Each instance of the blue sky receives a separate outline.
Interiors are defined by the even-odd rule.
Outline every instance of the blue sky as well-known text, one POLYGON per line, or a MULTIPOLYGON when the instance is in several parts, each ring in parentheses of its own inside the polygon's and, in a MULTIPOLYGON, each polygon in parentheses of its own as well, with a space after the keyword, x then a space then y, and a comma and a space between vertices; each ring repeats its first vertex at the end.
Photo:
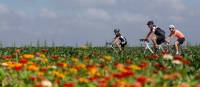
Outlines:
POLYGON ((138 39, 143 38, 148 31, 146 24, 147 20, 154 20, 158 26, 164 29, 168 34, 169 32, 167 28, 168 25, 173 24, 177 26, 187 37, 187 40, 194 44, 200 42, 199 37, 200 27, 199 23, 200 17, 199 18, 200 12, 199 8, 200 0, 0 0, 0 41, 4 42, 8 46, 10 46, 14 40, 18 45, 28 44, 30 42, 36 43, 37 39, 41 41, 46 40, 50 43, 53 41, 58 45, 62 45, 64 44, 74 46, 77 44, 81 45, 88 41, 93 43, 95 45, 104 45, 106 41, 111 41, 113 34, 113 28, 120 28, 123 36, 125 36, 128 40, 130 45, 139 45, 138 39))

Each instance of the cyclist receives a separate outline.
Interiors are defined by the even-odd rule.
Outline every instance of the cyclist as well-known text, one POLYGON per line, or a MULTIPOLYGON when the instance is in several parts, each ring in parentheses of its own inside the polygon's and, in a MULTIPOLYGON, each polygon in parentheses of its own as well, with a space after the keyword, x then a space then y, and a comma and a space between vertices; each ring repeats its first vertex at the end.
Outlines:
POLYGON ((126 38, 121 35, 120 30, 121 29, 114 29, 115 36, 112 42, 113 44, 117 46, 120 50, 121 51, 119 52, 124 51, 124 47, 126 46, 127 42, 126 38))
MULTIPOLYGON (((169 37, 171 40, 172 36, 174 36, 178 39, 177 40, 175 43, 176 54, 179 54, 179 49, 181 44, 182 46, 183 42, 184 44, 185 38, 184 34, 180 31, 173 25, 169 25, 170 34, 169 37)), ((168 42, 169 42, 169 41, 168 40, 168 42)))
POLYGON ((156 52, 157 50, 158 45, 160 45, 165 42, 166 42, 165 39, 165 31, 155 25, 153 21, 149 21, 147 22, 147 26, 148 26, 150 30, 145 39, 147 42, 149 38, 152 40, 154 49, 155 49, 156 52))

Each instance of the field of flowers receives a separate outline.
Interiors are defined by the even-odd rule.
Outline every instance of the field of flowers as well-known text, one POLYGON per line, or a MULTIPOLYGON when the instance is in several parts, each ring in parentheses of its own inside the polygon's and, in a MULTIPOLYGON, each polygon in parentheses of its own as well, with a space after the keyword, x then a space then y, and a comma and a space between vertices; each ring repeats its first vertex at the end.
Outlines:
POLYGON ((105 47, 93 48, 89 48, 85 47, 81 48, 62 47, 42 48, 27 47, 23 48, 0 48, 0 86, 3 87, 200 87, 200 46, 191 47, 189 48, 193 51, 182 56, 173 56, 167 53, 169 52, 164 52, 158 55, 142 55, 142 48, 127 48, 123 54, 117 54, 110 49, 105 47))

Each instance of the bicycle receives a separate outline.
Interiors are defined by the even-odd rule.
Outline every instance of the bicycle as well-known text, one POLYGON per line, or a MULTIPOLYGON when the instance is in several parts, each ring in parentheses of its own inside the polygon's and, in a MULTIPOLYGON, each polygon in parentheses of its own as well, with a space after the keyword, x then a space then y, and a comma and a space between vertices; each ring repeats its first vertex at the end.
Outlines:
POLYGON ((144 46, 144 50, 143 54, 147 54, 147 50, 149 50, 151 54, 159 53, 162 52, 167 51, 171 52, 172 50, 170 46, 172 46, 170 44, 166 42, 160 45, 158 45, 158 47, 157 51, 154 52, 152 49, 153 48, 152 44, 150 44, 149 40, 144 39, 140 39, 140 42, 142 42, 144 46))
POLYGON ((113 48, 111 49, 116 53, 118 53, 113 43, 111 42, 107 42, 106 44, 109 48, 113 48))

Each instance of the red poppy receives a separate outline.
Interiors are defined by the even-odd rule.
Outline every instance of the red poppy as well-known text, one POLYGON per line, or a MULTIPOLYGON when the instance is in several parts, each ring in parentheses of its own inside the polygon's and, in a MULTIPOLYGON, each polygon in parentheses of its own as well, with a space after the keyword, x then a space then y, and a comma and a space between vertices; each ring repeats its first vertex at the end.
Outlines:
POLYGON ((183 64, 184 64, 188 65, 192 63, 188 60, 184 59, 183 61, 182 59, 183 64))
POLYGON ((141 76, 137 78, 137 82, 142 83, 140 84, 144 84, 148 82, 149 80, 150 79, 146 77, 142 75, 143 76, 141 76))
POLYGON ((139 65, 139 67, 143 69, 147 67, 148 66, 148 62, 144 61, 142 61, 139 65))
POLYGON ((70 82, 65 82, 62 87, 74 87, 75 86, 74 83, 70 82))
POLYGON ((192 63, 188 60, 184 59, 184 57, 179 55, 175 55, 174 58, 174 60, 176 60, 180 61, 184 64, 189 65, 187 64, 191 64, 192 63))
POLYGON ((164 64, 159 63, 155 63, 154 65, 156 69, 162 70, 166 70, 168 68, 163 65, 164 64))
POLYGON ((2 57, 6 60, 9 60, 13 57, 10 55, 5 55, 2 57))
POLYGON ((108 83, 104 80, 100 80, 99 82, 98 80, 98 87, 107 87, 106 83, 107 84, 108 83))
POLYGON ((45 68, 41 68, 41 70, 39 71, 45 72, 49 69, 45 68))
POLYGON ((55 55, 51 57, 55 60, 57 60, 61 57, 57 55, 55 55))
POLYGON ((60 82, 60 80, 57 79, 53 81, 56 83, 57 84, 61 83, 60 82))
POLYGON ((60 63, 55 64, 59 67, 64 67, 64 63, 60 62, 62 63, 60 63))
POLYGON ((136 74, 131 71, 127 71, 125 72, 124 72, 113 74, 113 77, 120 79, 130 77, 135 75, 136 74))
POLYGON ((47 53, 49 51, 46 49, 42 49, 43 54, 44 53, 47 53))
POLYGON ((14 70, 19 71, 22 69, 22 66, 16 66, 15 65, 14 70))
POLYGON ((23 64, 25 64, 29 61, 28 60, 23 58, 24 59, 20 59, 19 62, 23 64))
POLYGON ((98 77, 92 77, 88 78, 90 81, 94 81, 98 79, 98 77))
POLYGON ((184 57, 179 55, 175 55, 173 59, 176 60, 182 61, 184 58, 184 57))
POLYGON ((130 87, 142 87, 142 84, 140 82, 136 82, 132 84, 131 83, 130 87))
POLYGON ((109 76, 107 76, 103 78, 105 79, 103 80, 107 81, 111 79, 109 76))
POLYGON ((100 85, 97 87, 106 87, 107 82, 111 79, 111 78, 107 76, 98 81, 98 85, 100 85))
POLYGON ((130 71, 125 71, 127 72, 122 72, 123 76, 126 77, 134 76, 136 74, 134 72, 130 71))
POLYGON ((122 74, 118 73, 114 74, 113 73, 113 77, 120 79, 124 78, 123 77, 122 74))
POLYGON ((196 86, 194 87, 200 87, 200 83, 196 84, 196 86))
POLYGON ((35 85, 33 86, 35 87, 45 87, 41 84, 37 84, 35 85))
POLYGON ((30 76, 30 78, 29 76, 30 80, 34 81, 38 79, 37 78, 36 76, 30 76))
POLYGON ((123 67, 128 71, 131 71, 133 69, 131 67, 127 66, 123 67))
POLYGON ((150 54, 152 55, 145 56, 145 58, 152 59, 158 59, 160 57, 156 54, 150 54))

